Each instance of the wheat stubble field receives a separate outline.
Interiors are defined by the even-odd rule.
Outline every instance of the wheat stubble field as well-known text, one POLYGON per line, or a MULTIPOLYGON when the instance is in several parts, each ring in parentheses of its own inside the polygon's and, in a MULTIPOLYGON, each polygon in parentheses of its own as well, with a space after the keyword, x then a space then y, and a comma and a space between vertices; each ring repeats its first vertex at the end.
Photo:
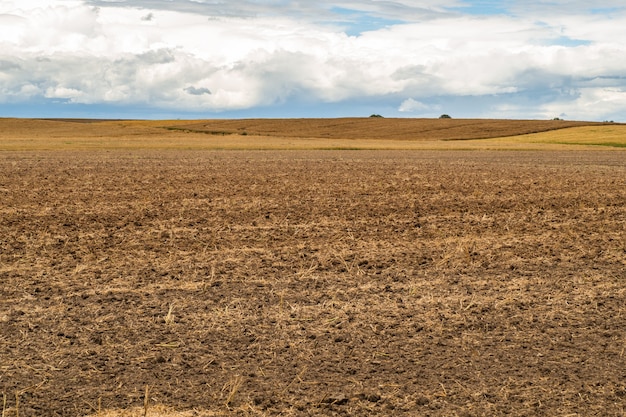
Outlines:
POLYGON ((626 416, 626 161, 622 126, 595 124, 553 130, 529 126, 487 136, 479 150, 453 137, 410 139, 407 129, 387 137, 344 137, 322 139, 293 133, 302 127, 281 121, 289 133, 269 132, 240 120, 250 134, 226 133, 207 122, 123 122, 29 121, 2 119, 0 138, 0 401, 3 417, 26 416, 377 416, 626 416), (352 147, 406 141, 404 149, 348 150, 352 147), (226 150, 224 139, 250 149, 226 150), (261 150, 271 143, 289 150, 261 150))

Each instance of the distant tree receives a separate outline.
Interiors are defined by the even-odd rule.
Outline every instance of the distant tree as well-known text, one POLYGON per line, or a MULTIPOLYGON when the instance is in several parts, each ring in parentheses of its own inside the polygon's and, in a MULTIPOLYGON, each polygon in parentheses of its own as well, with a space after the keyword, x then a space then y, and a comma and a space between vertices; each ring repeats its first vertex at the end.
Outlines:
POLYGON ((558 121, 563 120, 561 118, 557 117, 553 118, 554 121, 558 121))
POLYGON ((373 114, 369 116, 372 118, 383 118, 383 116, 379 114, 373 114))
POLYGON ((451 116, 447 114, 443 114, 438 118, 441 119, 451 119, 451 116))

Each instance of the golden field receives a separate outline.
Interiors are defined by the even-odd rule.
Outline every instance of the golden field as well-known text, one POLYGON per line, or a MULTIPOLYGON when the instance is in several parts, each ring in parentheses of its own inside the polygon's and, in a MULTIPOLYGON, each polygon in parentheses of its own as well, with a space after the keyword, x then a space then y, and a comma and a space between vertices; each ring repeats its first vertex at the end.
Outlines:
POLYGON ((135 121, 131 120, 118 121, 67 119, 46 120, 38 119, 0 119, 0 150, 76 150, 99 149, 322 149, 560 149, 587 149, 626 146, 626 125, 585 122, 525 120, 432 119, 343 118, 339 119, 256 119, 192 121, 182 120, 135 121))

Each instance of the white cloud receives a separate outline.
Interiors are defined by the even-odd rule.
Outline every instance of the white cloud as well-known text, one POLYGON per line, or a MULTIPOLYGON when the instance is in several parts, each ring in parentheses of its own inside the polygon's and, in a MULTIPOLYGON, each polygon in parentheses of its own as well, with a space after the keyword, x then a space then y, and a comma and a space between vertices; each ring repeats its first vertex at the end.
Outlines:
MULTIPOLYGON (((27 102, 37 97, 73 103, 96 104, 144 105, 186 111, 243 109, 301 100, 324 103, 395 97, 399 113, 421 113, 438 109, 436 97, 499 97, 501 102, 488 108, 494 114, 524 117, 566 113, 577 118, 602 118, 625 107, 622 91, 626 89, 626 48, 620 40, 626 37, 626 14, 619 10, 608 13, 590 13, 586 1, 566 2, 546 14, 547 1, 509 2, 511 13, 485 16, 465 15, 449 8, 467 4, 459 0, 371 1, 355 0, 310 2, 296 8, 290 1, 251 2, 234 0, 224 3, 198 0, 90 1, 68 0, 22 0, 0 2, 0 102, 27 102), (360 19, 363 15, 382 19, 379 27, 352 37, 341 31, 342 19, 360 19)), ((615 0, 606 7, 620 7, 615 0)))
POLYGON ((428 105, 423 103, 412 98, 410 98, 403 101, 400 106, 398 110, 401 112, 405 112, 418 113, 426 111, 432 108, 428 105))
POLYGON ((579 93, 575 99, 570 101, 557 101, 544 105, 541 109, 543 114, 546 118, 551 117, 560 117, 568 119, 595 120, 616 120, 623 116, 624 109, 626 109, 626 90, 619 88, 584 88, 579 90, 579 93))
POLYGON ((52 98, 67 99, 73 102, 81 102, 80 98, 85 94, 80 90, 71 88, 56 86, 58 87, 51 87, 46 90, 45 95, 46 98, 52 98))

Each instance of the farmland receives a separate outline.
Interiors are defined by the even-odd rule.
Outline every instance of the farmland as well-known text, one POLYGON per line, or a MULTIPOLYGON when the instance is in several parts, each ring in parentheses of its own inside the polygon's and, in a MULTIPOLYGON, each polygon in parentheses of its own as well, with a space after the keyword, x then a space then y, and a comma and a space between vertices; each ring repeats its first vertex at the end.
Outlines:
POLYGON ((429 136, 392 123, 379 127, 344 127, 336 137, 314 137, 304 124, 282 122, 282 131, 263 122, 237 121, 31 121, 4 119, 0 141, 0 389, 3 416, 156 416, 371 415, 488 416, 585 415, 620 416, 626 415, 626 164, 622 124, 579 124, 553 130, 556 121, 467 127, 448 125, 455 135, 429 136))
POLYGON ((178 120, 103 120, 58 119, 50 120, 0 119, 0 150, 100 150, 123 149, 198 150, 239 149, 243 150, 396 149, 408 150, 415 149, 504 149, 551 150, 567 148, 594 149, 601 147, 626 147, 626 125, 613 123, 574 122, 570 121, 427 119, 346 118, 342 119, 276 119, 182 121, 178 120))

